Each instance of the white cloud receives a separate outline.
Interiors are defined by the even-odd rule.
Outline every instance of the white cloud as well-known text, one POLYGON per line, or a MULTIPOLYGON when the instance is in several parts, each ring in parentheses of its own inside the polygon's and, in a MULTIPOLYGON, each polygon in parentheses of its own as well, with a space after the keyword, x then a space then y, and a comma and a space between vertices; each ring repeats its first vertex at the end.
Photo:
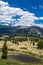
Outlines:
POLYGON ((40 20, 43 20, 43 17, 39 17, 40 20))
MULTIPOLYGON (((36 14, 32 13, 28 12, 29 11, 24 11, 20 8, 10 7, 8 3, 9 2, 0 1, 0 22, 5 22, 7 25, 12 24, 10 25, 15 25, 15 26, 19 25, 24 26, 22 25, 26 26, 30 26, 35 25, 34 21, 37 20, 43 20, 43 17, 39 17, 39 18, 34 15, 36 14), (20 16, 20 18, 16 18, 18 19, 12 17, 17 17, 15 16, 20 16)), ((39 26, 39 25, 38 24, 38 26, 39 26)))
POLYGON ((43 28, 43 24, 33 24, 36 26, 43 28))

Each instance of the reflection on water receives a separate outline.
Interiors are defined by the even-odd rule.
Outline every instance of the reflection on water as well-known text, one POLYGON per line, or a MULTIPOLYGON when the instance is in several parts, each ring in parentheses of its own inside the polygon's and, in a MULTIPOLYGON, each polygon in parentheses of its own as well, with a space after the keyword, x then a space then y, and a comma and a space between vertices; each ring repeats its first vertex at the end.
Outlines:
POLYGON ((36 58, 26 55, 19 54, 15 54, 13 55, 9 55, 9 57, 14 59, 19 60, 25 62, 40 62, 40 60, 36 58))

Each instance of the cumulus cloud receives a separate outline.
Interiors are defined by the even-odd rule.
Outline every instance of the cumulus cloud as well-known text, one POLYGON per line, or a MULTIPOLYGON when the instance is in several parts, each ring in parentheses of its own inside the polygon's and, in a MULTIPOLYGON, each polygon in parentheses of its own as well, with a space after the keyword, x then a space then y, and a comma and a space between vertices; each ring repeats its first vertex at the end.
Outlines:
MULTIPOLYGON (((17 8, 9 6, 9 3, 8 2, 0 1, 0 22, 5 22, 6 25, 10 25, 15 26, 19 25, 24 26, 31 26, 35 25, 35 20, 43 20, 43 17, 39 17, 39 18, 34 15, 36 14, 32 13, 28 12, 30 11, 25 11, 20 8, 17 8)), ((39 26, 39 25, 38 24, 38 26, 39 26)))
POLYGON ((43 24, 33 24, 36 26, 43 28, 43 24))

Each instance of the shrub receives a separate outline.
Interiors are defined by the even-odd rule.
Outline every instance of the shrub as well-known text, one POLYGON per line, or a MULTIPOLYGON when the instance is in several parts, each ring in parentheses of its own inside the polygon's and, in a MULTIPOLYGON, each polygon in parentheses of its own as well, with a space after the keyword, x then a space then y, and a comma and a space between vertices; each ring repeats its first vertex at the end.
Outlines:
POLYGON ((2 57, 3 59, 7 59, 7 47, 6 42, 5 40, 2 50, 2 57))
POLYGON ((43 49, 43 40, 40 40, 37 45, 39 49, 43 49))
POLYGON ((10 51, 15 51, 15 49, 7 49, 10 51))
POLYGON ((28 41, 28 40, 27 36, 26 38, 24 37, 20 37, 22 38, 15 38, 16 41, 21 41, 19 42, 27 41, 28 41))
POLYGON ((37 38, 32 37, 31 39, 31 43, 33 41, 38 42, 39 39, 37 38))
POLYGON ((15 41, 15 44, 19 45, 18 41, 15 41))
POLYGON ((35 42, 33 40, 33 45, 35 45, 35 42))

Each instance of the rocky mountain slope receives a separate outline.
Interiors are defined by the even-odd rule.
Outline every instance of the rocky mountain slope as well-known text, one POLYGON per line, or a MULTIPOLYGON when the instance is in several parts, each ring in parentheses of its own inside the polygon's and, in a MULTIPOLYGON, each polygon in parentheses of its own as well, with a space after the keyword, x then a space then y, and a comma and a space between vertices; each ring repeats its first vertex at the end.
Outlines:
POLYGON ((37 36, 42 37, 43 37, 43 28, 38 27, 34 26, 30 27, 24 26, 15 26, 17 27, 13 26, 10 26, 0 25, 0 34, 4 35, 17 34, 26 34, 31 35, 37 37, 37 36))

